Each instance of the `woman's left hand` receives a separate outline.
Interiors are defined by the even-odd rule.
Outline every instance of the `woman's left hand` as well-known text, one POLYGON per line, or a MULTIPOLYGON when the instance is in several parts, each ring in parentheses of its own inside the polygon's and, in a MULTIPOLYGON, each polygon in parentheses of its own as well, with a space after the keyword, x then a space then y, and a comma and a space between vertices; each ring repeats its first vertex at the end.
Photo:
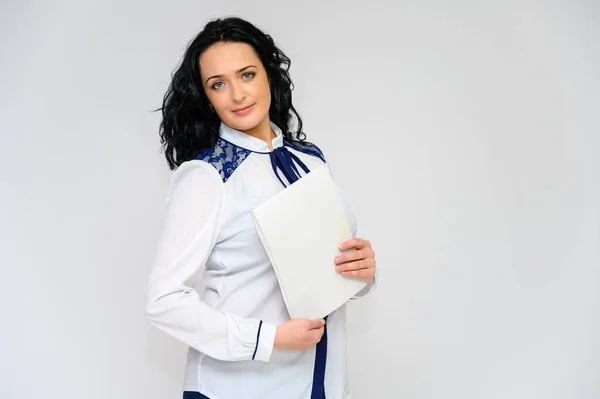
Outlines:
POLYGON ((368 282, 373 279, 376 269, 375 253, 371 247, 371 242, 358 238, 353 238, 340 244, 339 249, 342 251, 353 248, 357 251, 351 251, 335 257, 334 261, 336 265, 336 271, 347 277, 359 277, 368 282))

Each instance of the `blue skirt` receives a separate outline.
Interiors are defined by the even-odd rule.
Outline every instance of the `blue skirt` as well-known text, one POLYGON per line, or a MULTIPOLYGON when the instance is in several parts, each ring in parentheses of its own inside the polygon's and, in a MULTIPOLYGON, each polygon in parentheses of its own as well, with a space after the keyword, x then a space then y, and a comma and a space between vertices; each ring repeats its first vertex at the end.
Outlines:
POLYGON ((183 399, 209 399, 209 398, 202 394, 197 392, 185 391, 183 393, 183 399))

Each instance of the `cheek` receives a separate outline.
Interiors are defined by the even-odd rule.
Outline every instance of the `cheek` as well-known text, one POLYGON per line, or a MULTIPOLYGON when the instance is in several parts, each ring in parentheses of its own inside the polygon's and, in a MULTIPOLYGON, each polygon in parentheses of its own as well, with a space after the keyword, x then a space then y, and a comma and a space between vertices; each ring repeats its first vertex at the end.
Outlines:
POLYGON ((270 106, 271 98, 270 88, 269 87, 268 82, 265 82, 265 84, 261 85, 260 94, 259 92, 260 98, 267 108, 270 106))
POLYGON ((216 101, 215 96, 213 96, 211 90, 208 88, 207 87, 204 91, 205 94, 207 99, 208 99, 208 102, 214 105, 216 101))
POLYGON ((207 97, 209 102, 213 105, 216 110, 220 110, 224 108, 226 108, 226 98, 223 96, 215 95, 214 93, 210 94, 207 93, 207 97))

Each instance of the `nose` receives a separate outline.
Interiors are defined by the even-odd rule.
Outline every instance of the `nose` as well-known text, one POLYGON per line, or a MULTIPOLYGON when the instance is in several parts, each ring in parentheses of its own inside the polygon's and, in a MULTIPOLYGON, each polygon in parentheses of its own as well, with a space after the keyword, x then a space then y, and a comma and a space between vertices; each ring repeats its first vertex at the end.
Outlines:
POLYGON ((238 83, 235 83, 231 85, 231 96, 233 101, 236 102, 240 102, 245 99, 245 93, 242 86, 238 83))

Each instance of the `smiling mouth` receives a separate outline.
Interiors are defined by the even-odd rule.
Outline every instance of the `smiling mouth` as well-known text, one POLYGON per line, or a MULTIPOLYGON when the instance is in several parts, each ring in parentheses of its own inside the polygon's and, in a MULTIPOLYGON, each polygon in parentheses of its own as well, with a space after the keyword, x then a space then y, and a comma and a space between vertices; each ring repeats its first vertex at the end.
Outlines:
POLYGON ((233 112, 238 113, 244 112, 249 110, 254 104, 248 106, 247 107, 234 110, 233 111, 233 112))

